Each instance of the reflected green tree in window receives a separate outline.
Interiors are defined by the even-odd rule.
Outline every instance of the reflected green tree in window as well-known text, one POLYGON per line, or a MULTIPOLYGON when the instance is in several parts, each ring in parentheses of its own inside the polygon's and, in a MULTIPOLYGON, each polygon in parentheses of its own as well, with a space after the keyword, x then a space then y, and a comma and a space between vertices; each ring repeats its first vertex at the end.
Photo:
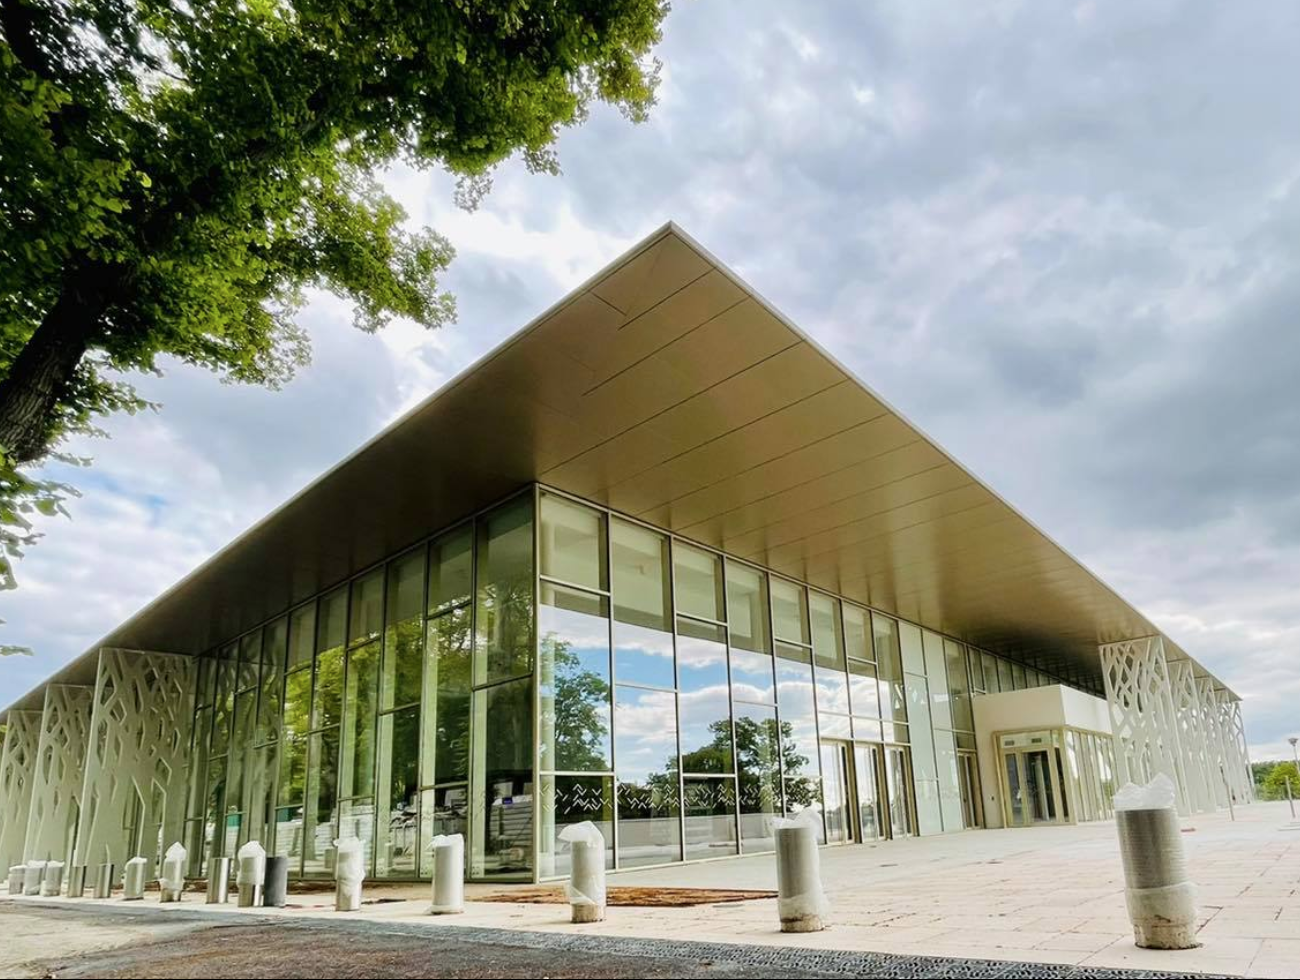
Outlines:
POLYGON ((609 770, 611 684, 608 679, 608 653, 604 652, 606 671, 604 676, 586 664, 570 642, 549 633, 542 641, 543 659, 554 664, 554 703, 553 708, 554 746, 553 762, 557 770, 599 772, 609 770))

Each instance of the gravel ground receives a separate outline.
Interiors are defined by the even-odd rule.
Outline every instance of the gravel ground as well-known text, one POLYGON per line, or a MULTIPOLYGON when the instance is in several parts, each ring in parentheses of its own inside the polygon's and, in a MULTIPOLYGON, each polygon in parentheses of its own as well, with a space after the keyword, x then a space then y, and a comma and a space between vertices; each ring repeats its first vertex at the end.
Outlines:
POLYGON ((1051 978, 1055 980, 1188 976, 989 961, 893 956, 817 950, 645 940, 347 920, 239 918, 174 910, 159 915, 126 907, 45 906, 0 902, 0 977, 117 978, 412 978, 718 978, 865 977, 896 978, 1051 978))

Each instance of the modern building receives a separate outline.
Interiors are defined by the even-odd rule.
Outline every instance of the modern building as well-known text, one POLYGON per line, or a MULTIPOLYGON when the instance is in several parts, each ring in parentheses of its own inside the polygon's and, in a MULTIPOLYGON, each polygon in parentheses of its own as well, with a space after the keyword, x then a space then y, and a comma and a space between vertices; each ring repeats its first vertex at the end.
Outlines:
POLYGON ((0 864, 50 856, 90 865, 187 843, 194 876, 250 838, 286 856, 301 876, 329 875, 336 838, 362 838, 376 879, 429 875, 428 843, 436 833, 465 832, 470 878, 543 879, 566 872, 560 829, 590 819, 603 828, 611 867, 626 868, 771 850, 776 815, 819 803, 828 844, 1107 817, 1116 784, 1168 772, 1186 812, 1247 799, 1251 793, 1238 698, 1147 619, 898 414, 674 225, 658 230, 7 710, 0 806, 0 864))

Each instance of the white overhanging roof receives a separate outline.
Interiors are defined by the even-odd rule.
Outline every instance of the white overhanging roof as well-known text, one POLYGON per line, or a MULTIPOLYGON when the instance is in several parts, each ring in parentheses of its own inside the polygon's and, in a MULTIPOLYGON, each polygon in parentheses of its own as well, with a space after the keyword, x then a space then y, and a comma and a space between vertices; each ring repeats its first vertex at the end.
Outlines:
MULTIPOLYGON (((1157 627, 893 409, 677 227, 669 224, 647 238, 117 628, 52 680, 92 683, 98 649, 113 646, 194 654, 204 652, 533 481, 548 484, 777 571, 1074 680, 1098 682, 1100 643, 1160 633, 1157 627)), ((40 708, 42 688, 12 706, 40 708)), ((1191 659, 1166 636, 1166 652, 1173 659, 1191 659)))

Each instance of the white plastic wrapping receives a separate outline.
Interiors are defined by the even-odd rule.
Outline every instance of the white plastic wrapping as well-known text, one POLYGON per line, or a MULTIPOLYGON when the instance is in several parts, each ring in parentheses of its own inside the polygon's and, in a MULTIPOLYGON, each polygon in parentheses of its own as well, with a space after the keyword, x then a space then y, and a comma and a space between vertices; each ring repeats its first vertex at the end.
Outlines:
POLYGON ((336 911, 355 911, 360 909, 365 868, 363 843, 360 839, 353 837, 339 839, 335 841, 336 852, 335 867, 336 891, 336 911))
POLYGON ((185 886, 185 870, 187 858, 187 850, 178 840, 168 847, 163 859, 161 876, 159 880, 161 902, 180 902, 185 886))
POLYGON ((44 897, 57 897, 61 894, 64 871, 64 863, 59 861, 49 861, 46 865, 44 874, 40 889, 40 895, 44 897))
POLYGON ((8 891, 11 896, 22 894, 25 878, 25 874, 26 866, 22 864, 8 867, 8 891))
POLYGON ((1162 949, 1189 949, 1199 945, 1196 936, 1196 888, 1189 879, 1180 825, 1174 806, 1176 791, 1172 782, 1164 775, 1159 775, 1146 786, 1126 785, 1115 797, 1116 823, 1126 884, 1126 905, 1138 947, 1162 949))
POLYGON ((1160 773, 1145 786, 1127 783, 1113 796, 1113 809, 1117 811, 1166 809, 1176 807, 1176 787, 1165 773, 1160 773))
POLYGON ((236 855, 238 864, 236 872, 236 884, 240 886, 259 886, 263 884, 265 876, 265 865, 266 853, 264 848, 256 841, 249 841, 239 848, 236 855))
POLYGON ((570 845, 571 871, 567 894, 572 910, 572 920, 576 922, 592 922, 603 920, 606 900, 605 840, 594 823, 588 821, 567 826, 559 833, 559 840, 570 845))
POLYGON ((456 914, 464 912, 464 837, 460 834, 434 836, 429 846, 433 856, 434 866, 432 893, 431 914, 456 914))
POLYGON ((829 905, 822 886, 818 842, 821 819, 819 807, 815 805, 798 812, 793 818, 777 818, 773 823, 775 837, 778 887, 778 913, 782 932, 811 932, 824 930, 829 911, 829 905))
POLYGON ((24 874, 22 894, 29 896, 37 896, 39 895, 47 861, 28 861, 24 867, 24 874))

